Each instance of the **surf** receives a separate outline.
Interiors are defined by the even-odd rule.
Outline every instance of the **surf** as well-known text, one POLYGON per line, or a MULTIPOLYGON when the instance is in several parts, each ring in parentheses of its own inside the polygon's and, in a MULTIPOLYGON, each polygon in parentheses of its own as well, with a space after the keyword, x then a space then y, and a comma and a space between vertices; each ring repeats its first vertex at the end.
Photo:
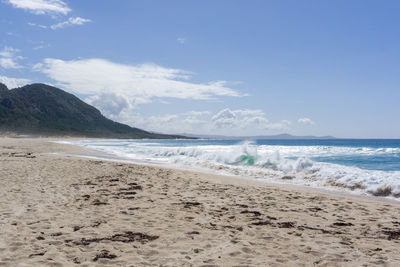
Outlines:
POLYGON ((391 197, 400 199, 400 143, 386 141, 379 145, 375 142, 357 141, 330 142, 300 141, 267 141, 263 140, 251 141, 217 140, 81 140, 72 143, 105 153, 111 154, 118 158, 135 161, 169 164, 178 167, 185 167, 201 168, 221 174, 244 176, 250 178, 282 183, 287 183, 339 190, 345 190, 358 193, 391 197))

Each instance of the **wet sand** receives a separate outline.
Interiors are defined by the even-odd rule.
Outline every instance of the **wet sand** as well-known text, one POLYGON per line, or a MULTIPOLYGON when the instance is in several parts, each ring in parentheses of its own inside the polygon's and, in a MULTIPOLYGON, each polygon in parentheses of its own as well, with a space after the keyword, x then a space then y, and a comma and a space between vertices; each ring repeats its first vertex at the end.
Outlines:
POLYGON ((0 138, 0 266, 94 266, 314 266, 400 266, 400 206, 396 203, 360 198, 342 196, 290 186, 262 183, 249 180, 201 173, 125 163, 58 155, 52 153, 89 153, 82 148, 52 143, 47 139, 0 138))

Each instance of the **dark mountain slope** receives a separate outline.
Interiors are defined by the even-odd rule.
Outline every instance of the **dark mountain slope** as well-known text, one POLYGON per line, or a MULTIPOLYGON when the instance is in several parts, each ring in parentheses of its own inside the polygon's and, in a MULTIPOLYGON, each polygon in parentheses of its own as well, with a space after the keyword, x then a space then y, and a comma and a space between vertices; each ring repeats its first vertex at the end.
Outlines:
POLYGON ((162 139, 171 138, 182 138, 182 136, 167 135, 151 133, 137 128, 133 128, 127 125, 115 122, 106 118, 95 108, 85 103, 75 96, 57 88, 43 84, 32 84, 19 88, 8 90, 5 85, 0 83, 0 131, 6 131, 27 134, 84 136, 89 137, 120 138, 158 138, 162 139))

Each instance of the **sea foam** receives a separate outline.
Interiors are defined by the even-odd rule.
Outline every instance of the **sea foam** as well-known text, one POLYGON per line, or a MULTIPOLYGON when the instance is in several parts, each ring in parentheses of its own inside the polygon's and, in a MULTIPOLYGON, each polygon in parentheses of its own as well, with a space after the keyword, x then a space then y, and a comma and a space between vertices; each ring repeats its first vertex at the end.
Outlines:
MULTIPOLYGON (((247 141, 237 143, 233 142, 197 140, 188 141, 184 140, 165 141, 159 140, 92 140, 88 141, 77 141, 72 143, 110 154, 123 159, 160 164, 171 164, 175 166, 202 168, 220 173, 244 176, 257 179, 326 188, 393 197, 400 197, 400 170, 387 170, 360 168, 364 166, 371 167, 370 161, 385 159, 386 161, 395 160, 400 154, 400 147, 365 147, 321 145, 270 145, 247 141)), ((378 168, 384 168, 377 164, 378 168)))

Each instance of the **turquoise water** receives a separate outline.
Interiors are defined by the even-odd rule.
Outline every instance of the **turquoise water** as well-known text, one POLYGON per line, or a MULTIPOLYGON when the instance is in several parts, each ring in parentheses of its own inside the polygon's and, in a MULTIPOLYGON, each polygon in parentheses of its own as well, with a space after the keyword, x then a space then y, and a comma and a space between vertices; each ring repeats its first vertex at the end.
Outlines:
POLYGON ((315 156, 309 158, 315 161, 320 162, 336 163, 335 164, 358 167, 362 169, 392 171, 400 171, 400 139, 334 139, 332 140, 279 140, 275 141, 267 140, 258 140, 256 144, 271 145, 298 146, 316 146, 321 148, 321 150, 328 150, 334 147, 347 148, 352 148, 346 153, 344 150, 342 153, 338 152, 325 155, 315 156))
POLYGON ((272 180, 282 182, 285 176, 285 182, 320 187, 331 187, 354 188, 357 184, 357 190, 369 193, 378 192, 379 188, 390 187, 393 196, 400 195, 400 140, 376 139, 334 139, 330 140, 266 140, 244 141, 232 140, 95 140, 74 142, 75 144, 106 153, 122 159, 159 164, 167 164, 179 167, 193 167, 206 169, 220 173, 239 175, 257 179, 272 180))
MULTIPOLYGON (((331 139, 329 140, 256 140, 251 142, 258 147, 263 145, 279 147, 304 147, 303 155, 296 154, 296 156, 288 157, 295 159, 302 156, 307 156, 314 161, 332 163, 349 166, 355 166, 363 169, 391 171, 400 171, 400 139, 331 139), (312 154, 307 154, 310 150, 314 150, 312 154), (316 151, 309 147, 318 149, 320 151, 316 151)), ((141 143, 150 146, 155 146, 162 145, 166 147, 180 147, 203 146, 224 146, 228 147, 234 145, 240 144, 244 141, 232 140, 136 140, 135 143, 141 143)), ((124 142, 116 141, 116 142, 104 144, 104 146, 110 145, 113 146, 125 146, 124 142)), ((251 164, 255 160, 251 160, 247 163, 251 164)), ((240 162, 240 157, 237 158, 240 162)))

